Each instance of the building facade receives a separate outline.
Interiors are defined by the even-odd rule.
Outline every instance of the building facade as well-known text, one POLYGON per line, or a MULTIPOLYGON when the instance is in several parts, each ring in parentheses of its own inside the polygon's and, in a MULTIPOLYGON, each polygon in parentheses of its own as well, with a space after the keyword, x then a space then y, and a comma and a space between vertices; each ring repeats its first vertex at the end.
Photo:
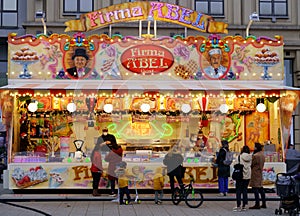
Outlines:
MULTIPOLYGON (((257 36, 268 36, 272 38, 276 35, 283 36, 285 44, 284 52, 285 56, 285 63, 286 85, 296 87, 300 87, 300 44, 299 36, 300 22, 300 1, 288 0, 249 0, 245 1, 227 0, 165 0, 162 2, 179 5, 213 16, 216 21, 220 21, 228 23, 228 35, 240 35, 245 37, 247 33, 257 36), (259 17, 259 21, 250 21, 250 15, 256 12, 259 17)), ((48 34, 56 33, 60 34, 64 33, 65 26, 64 22, 78 18, 80 14, 117 4, 128 2, 132 2, 135 0, 59 0, 55 1, 37 0, 29 0, 25 1, 17 0, 1 0, 2 7, 1 27, 6 27, 3 25, 6 12, 18 14, 17 23, 4 30, 0 29, 1 45, 5 38, 9 32, 15 32, 19 35, 25 34, 39 34, 43 32, 43 25, 40 18, 36 17, 36 12, 44 12, 48 34), (5 9, 4 5, 9 7, 5 9)), ((122 23, 98 30, 89 32, 86 34, 104 34, 139 35, 138 23, 133 22, 131 23, 122 23)), ((163 23, 157 23, 157 36, 172 36, 177 34, 188 35, 194 35, 205 34, 173 24, 163 23)), ((298 107, 293 117, 293 132, 291 138, 291 145, 300 151, 300 108, 298 107)), ((5 55, 7 54, 1 54, 0 64, 5 63, 5 55)), ((147 27, 146 21, 143 25, 143 33, 146 33, 147 27)), ((0 66, 1 70, 5 67, 0 66)), ((66 33, 71 35, 74 33, 66 33)))

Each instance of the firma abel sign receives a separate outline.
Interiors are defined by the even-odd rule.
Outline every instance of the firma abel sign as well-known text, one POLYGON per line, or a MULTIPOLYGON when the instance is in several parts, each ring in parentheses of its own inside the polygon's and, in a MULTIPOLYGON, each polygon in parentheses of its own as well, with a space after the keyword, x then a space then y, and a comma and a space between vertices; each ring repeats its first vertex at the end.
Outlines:
POLYGON ((213 17, 209 16, 193 10, 175 5, 170 4, 161 2, 131 2, 111 6, 95 11, 84 14, 81 15, 80 20, 72 20, 65 22, 66 27, 65 31, 88 31, 93 30, 107 26, 114 23, 131 21, 146 20, 151 16, 154 20, 168 22, 177 24, 185 26, 202 32, 215 33, 228 33, 227 28, 228 24, 222 22, 218 22, 214 21, 213 17))

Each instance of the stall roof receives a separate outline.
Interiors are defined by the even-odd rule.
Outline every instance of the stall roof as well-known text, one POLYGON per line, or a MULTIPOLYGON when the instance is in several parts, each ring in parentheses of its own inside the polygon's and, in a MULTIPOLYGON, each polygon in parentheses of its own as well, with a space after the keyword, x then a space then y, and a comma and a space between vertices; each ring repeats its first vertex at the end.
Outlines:
POLYGON ((300 88, 296 88, 284 85, 282 81, 243 81, 221 80, 223 81, 215 80, 203 80, 187 81, 175 80, 169 81, 159 80, 161 81, 153 80, 66 80, 36 80, 8 79, 8 85, 0 87, 0 89, 16 90, 21 89, 44 90, 56 89, 73 90, 146 90, 194 90, 202 91, 209 90, 221 90, 225 91, 244 90, 252 91, 256 90, 260 91, 275 90, 300 90, 300 88))

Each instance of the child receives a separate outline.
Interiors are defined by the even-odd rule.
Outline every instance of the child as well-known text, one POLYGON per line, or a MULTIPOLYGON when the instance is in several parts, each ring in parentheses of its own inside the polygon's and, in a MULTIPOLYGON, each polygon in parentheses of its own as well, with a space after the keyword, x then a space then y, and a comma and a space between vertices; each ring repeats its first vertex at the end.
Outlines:
POLYGON ((162 203, 163 193, 164 182, 164 178, 162 174, 162 169, 161 167, 157 167, 156 170, 155 174, 153 178, 153 188, 155 192, 155 204, 159 205, 160 204, 162 203))
POLYGON ((127 171, 126 170, 127 164, 126 162, 122 162, 119 164, 119 168, 117 168, 115 172, 119 178, 118 177, 119 191, 119 204, 122 205, 124 204, 124 199, 123 201, 124 195, 125 194, 126 194, 128 202, 127 204, 129 204, 131 199, 128 187, 128 180, 129 182, 128 176, 129 176, 127 171))

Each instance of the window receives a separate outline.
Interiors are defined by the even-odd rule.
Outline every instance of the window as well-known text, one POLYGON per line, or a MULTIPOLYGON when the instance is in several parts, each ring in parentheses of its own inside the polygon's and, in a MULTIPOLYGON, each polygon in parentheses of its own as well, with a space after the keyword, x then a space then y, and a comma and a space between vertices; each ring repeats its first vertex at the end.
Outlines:
POLYGON ((217 16, 224 16, 224 0, 195 0, 195 10, 208 15, 217 16))
POLYGON ((0 25, 2 28, 5 27, 7 28, 12 27, 17 27, 18 25, 18 12, 17 8, 18 8, 17 0, 0 0, 0 25))
POLYGON ((73 13, 75 14, 86 13, 94 10, 94 0, 64 0, 63 11, 65 13, 73 13))
POLYGON ((282 17, 286 17, 288 16, 287 5, 287 0, 260 0, 259 3, 259 16, 262 17, 282 17))

